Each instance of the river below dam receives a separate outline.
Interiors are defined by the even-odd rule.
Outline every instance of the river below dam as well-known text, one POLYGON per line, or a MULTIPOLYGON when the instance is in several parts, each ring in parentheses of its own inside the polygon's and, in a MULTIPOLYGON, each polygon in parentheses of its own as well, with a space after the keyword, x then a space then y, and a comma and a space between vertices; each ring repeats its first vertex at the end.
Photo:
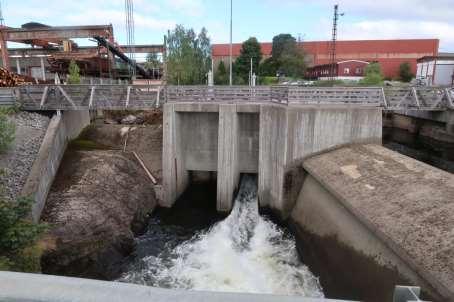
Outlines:
MULTIPOLYGON (((184 195, 174 208, 166 210, 160 209, 152 217, 147 231, 137 239, 137 248, 125 265, 125 271, 120 281, 165 288, 236 292, 300 295, 311 297, 323 297, 324 295, 318 280, 300 260, 295 245, 295 241, 288 231, 275 224, 269 219, 259 214, 257 199, 257 188, 256 177, 244 176, 231 214, 224 219, 219 218, 214 209, 207 209, 207 203, 199 200, 205 196, 184 195), (199 199, 194 207, 182 215, 183 208, 187 209, 188 199, 199 199)), ((215 205, 213 198, 209 204, 215 205)))

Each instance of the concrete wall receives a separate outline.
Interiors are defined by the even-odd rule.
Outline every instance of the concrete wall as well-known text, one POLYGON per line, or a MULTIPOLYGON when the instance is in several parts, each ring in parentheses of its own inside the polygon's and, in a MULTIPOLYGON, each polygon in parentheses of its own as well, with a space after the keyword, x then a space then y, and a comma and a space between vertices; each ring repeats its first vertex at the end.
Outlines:
POLYGON ((273 208, 284 217, 287 216, 292 204, 284 200, 284 179, 286 168, 289 164, 306 156, 343 144, 360 142, 381 141, 382 130, 381 109, 369 107, 352 107, 348 106, 336 107, 289 106, 274 104, 254 104, 170 103, 164 105, 164 140, 163 155, 164 199, 162 205, 170 207, 184 191, 189 181, 187 171, 218 171, 218 211, 230 211, 239 179, 240 173, 259 173, 258 185, 260 206, 273 208))
POLYGON ((338 146, 351 143, 370 142, 376 142, 381 143, 382 131, 382 114, 380 108, 356 107, 322 107, 314 108, 301 106, 289 107, 279 107, 271 105, 262 105, 260 119, 260 145, 259 168, 259 196, 260 206, 270 207, 284 218, 289 214, 294 202, 284 198, 284 177, 288 166, 310 155, 338 146))
POLYGON ((322 285, 335 292, 338 297, 380 302, 392 300, 392 290, 396 284, 418 285, 430 292, 433 301, 443 301, 433 290, 432 286, 419 276, 416 272, 369 229, 364 225, 344 206, 342 202, 313 177, 309 174, 305 180, 296 204, 291 214, 291 220, 297 227, 296 233, 299 238, 306 242, 311 242, 311 248, 318 259, 305 259, 313 263, 318 261, 323 268, 314 268, 322 277, 322 285), (354 293, 355 297, 345 297, 344 291, 349 294, 354 293), (337 284, 329 284, 329 279, 335 279, 337 284), (325 276, 328 271, 330 276, 325 276))
POLYGON ((31 196, 35 202, 32 211, 32 217, 35 222, 39 221, 43 209, 50 189, 69 140, 76 138, 80 134, 81 130, 90 123, 89 111, 66 111, 61 115, 55 115, 50 122, 37 157, 34 163, 31 171, 21 193, 22 196, 31 196))

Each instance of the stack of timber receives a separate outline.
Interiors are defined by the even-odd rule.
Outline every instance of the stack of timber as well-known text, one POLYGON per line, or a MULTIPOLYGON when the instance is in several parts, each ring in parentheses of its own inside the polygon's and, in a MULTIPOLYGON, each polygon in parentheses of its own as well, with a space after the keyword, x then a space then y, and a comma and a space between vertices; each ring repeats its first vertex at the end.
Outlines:
POLYGON ((12 87, 29 84, 36 84, 36 80, 34 78, 13 73, 4 68, 0 68, 0 87, 12 87))

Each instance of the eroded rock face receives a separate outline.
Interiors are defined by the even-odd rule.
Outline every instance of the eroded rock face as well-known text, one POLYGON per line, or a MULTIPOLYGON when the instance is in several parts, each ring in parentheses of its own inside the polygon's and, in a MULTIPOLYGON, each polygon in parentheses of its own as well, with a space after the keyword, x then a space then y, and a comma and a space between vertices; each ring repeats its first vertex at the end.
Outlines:
POLYGON ((114 279, 121 273, 121 264, 124 259, 134 249, 134 235, 140 232, 146 224, 147 218, 155 206, 156 202, 153 186, 147 176, 132 155, 115 151, 67 151, 50 192, 41 220, 50 224, 48 249, 42 259, 43 273, 102 279, 114 279))

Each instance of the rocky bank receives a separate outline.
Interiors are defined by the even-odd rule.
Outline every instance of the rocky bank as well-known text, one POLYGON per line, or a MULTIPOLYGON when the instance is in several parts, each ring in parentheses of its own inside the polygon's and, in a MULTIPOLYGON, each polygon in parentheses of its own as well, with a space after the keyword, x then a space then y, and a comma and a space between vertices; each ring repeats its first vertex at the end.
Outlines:
POLYGON ((153 186, 146 174, 131 154, 117 151, 83 151, 67 150, 50 193, 43 213, 42 220, 50 225, 50 229, 46 244, 47 248, 42 259, 43 273, 110 280, 116 278, 121 272, 121 264, 124 259, 134 248, 134 236, 142 231, 146 224, 148 216, 156 205, 156 200, 153 186))

